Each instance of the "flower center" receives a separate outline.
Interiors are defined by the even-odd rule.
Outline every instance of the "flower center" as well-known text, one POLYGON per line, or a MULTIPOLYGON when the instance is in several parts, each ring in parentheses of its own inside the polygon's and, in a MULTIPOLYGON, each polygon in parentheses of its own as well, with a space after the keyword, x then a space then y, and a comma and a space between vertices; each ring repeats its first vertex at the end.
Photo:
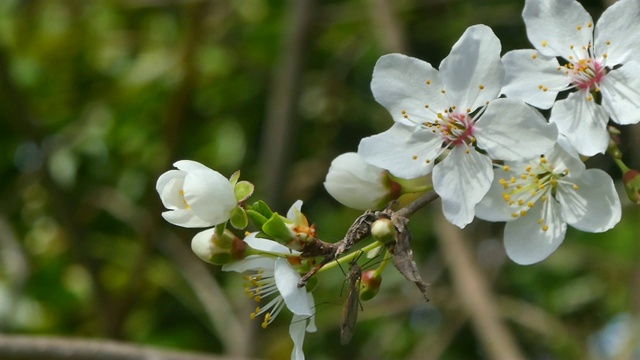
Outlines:
POLYGON ((599 91, 599 84, 607 73, 606 69, 600 61, 592 58, 588 58, 586 59, 582 59, 576 62, 571 62, 564 65, 571 80, 575 87, 581 90, 588 91, 599 91))
POLYGON ((279 294, 268 303, 262 307, 259 306, 250 314, 251 320, 265 313, 263 321, 261 324, 262 328, 266 328, 276 317, 280 312, 284 306, 284 299, 278 292, 273 275, 267 275, 262 271, 260 271, 255 274, 244 276, 245 282, 245 293, 257 302, 261 302, 262 298, 275 294, 279 294))
POLYGON ((435 121, 422 123, 435 134, 439 134, 443 141, 445 147, 451 147, 463 144, 472 144, 475 140, 473 133, 474 120, 468 113, 456 112, 454 107, 451 111, 445 111, 445 113, 438 113, 435 121))
MULTIPOLYGON (((569 173, 568 168, 560 169, 555 168, 551 163, 550 165, 545 157, 541 156, 535 168, 530 165, 526 166, 521 174, 513 174, 508 178, 500 178, 499 182, 505 190, 502 194, 502 198, 513 211, 510 215, 514 218, 524 217, 530 209, 540 200, 545 205, 549 197, 555 195, 558 184, 566 184, 577 190, 578 186, 564 179, 569 173)), ((538 220, 542 230, 547 232, 548 226, 545 220, 548 210, 548 205, 543 212, 542 218, 538 220)), ((509 166, 503 166, 504 172, 510 172, 509 166)))

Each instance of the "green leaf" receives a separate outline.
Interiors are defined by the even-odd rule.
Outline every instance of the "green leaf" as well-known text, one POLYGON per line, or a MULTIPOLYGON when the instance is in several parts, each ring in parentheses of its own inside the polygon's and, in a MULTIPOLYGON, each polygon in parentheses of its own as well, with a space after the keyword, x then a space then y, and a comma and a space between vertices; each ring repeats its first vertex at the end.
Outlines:
POLYGON ((236 170, 230 177, 229 180, 230 184, 235 186, 239 179, 240 175, 240 170, 236 170))
POLYGON ((230 223, 235 229, 243 229, 247 227, 248 225, 248 217, 245 211, 245 210, 240 207, 236 206, 231 212, 230 223))
POLYGON ((250 209, 246 209, 245 211, 249 217, 256 228, 261 229, 263 226, 268 220, 268 218, 267 218, 260 213, 256 211, 250 209))
POLYGON ((254 191, 254 185, 251 183, 247 181, 240 181, 235 184, 234 188, 234 192, 236 199, 238 202, 242 202, 249 198, 253 193, 254 191))
POLYGON ((292 237, 291 232, 284 222, 282 217, 274 212, 267 222, 263 225, 262 230, 264 232, 268 235, 275 240, 279 242, 284 243, 288 242, 292 237))
POLYGON ((265 202, 261 200, 260 200, 256 202, 251 206, 251 209, 259 213, 266 218, 271 218, 273 214, 273 212, 265 202))

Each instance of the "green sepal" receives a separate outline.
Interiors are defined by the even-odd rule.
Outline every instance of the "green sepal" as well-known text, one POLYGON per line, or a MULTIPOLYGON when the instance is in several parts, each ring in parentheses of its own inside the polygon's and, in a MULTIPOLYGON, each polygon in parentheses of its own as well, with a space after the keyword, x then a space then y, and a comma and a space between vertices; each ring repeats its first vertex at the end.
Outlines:
POLYGON ((284 243, 288 242, 292 238, 292 234, 291 232, 284 222, 282 217, 277 213, 273 213, 272 215, 262 227, 262 231, 270 237, 275 240, 279 242, 284 243))
POLYGON ((236 183, 234 187, 234 194, 238 203, 246 201, 253 193, 254 191, 254 186, 251 182, 245 181, 241 181, 237 183, 236 183))
POLYGON ((256 211, 249 209, 245 210, 245 211, 249 217, 256 228, 261 229, 268 220, 268 218, 267 218, 260 213, 256 211))
POLYGON ((230 176, 229 181, 232 186, 235 186, 239 179, 240 175, 240 170, 237 170, 230 176))
POLYGON ((230 216, 230 224, 236 229, 243 229, 247 227, 248 225, 248 218, 247 214, 244 209, 238 206, 237 206, 231 211, 230 216))
POLYGON ((267 219, 271 218, 273 214, 273 212, 265 202, 261 200, 260 200, 251 205, 251 209, 259 213, 264 217, 267 219))
POLYGON ((230 253, 225 252, 223 253, 218 253, 214 254, 210 257, 209 262, 216 265, 224 265, 232 261, 232 257, 230 253))

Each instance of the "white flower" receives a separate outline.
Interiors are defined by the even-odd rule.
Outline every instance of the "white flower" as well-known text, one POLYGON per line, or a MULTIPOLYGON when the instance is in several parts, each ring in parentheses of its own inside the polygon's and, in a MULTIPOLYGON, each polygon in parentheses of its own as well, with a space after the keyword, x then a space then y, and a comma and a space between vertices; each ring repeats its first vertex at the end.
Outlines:
POLYGON ((611 177, 599 168, 586 170, 584 165, 569 146, 556 145, 549 153, 533 161, 507 163, 503 169, 496 169, 495 179, 490 190, 484 199, 476 206, 476 213, 479 218, 491 221, 508 221, 505 227, 504 240, 506 251, 509 257, 517 263, 526 265, 541 261, 550 255, 563 241, 568 224, 579 230, 590 232, 604 232, 617 224, 621 217, 621 205, 611 177))
POLYGON ((357 153, 351 152, 342 154, 333 160, 329 169, 324 185, 328 193, 339 202, 348 207, 359 210, 376 209, 385 205, 391 198, 390 181, 386 170, 377 167, 364 162, 357 153))
POLYGON ((197 162, 188 160, 180 160, 173 165, 179 170, 169 170, 161 175, 156 184, 156 189, 165 207, 170 210, 162 213, 163 217, 169 222, 176 225, 186 227, 204 227, 213 226, 229 220, 231 210, 235 208, 237 204, 233 187, 227 179, 219 173, 197 162))
POLYGON ((441 198, 445 217, 456 226, 463 227, 473 220, 475 206, 487 192, 493 178, 491 159, 524 160, 545 152, 552 147, 557 137, 557 128, 547 123, 541 115, 517 99, 498 99, 504 74, 500 56, 500 42, 490 29, 483 25, 469 27, 453 47, 451 53, 442 61, 439 72, 426 62, 399 54, 386 55, 380 58, 375 67, 371 86, 374 96, 392 115, 396 123, 386 132, 363 139, 357 151, 366 162, 388 170, 399 178, 415 178, 433 172, 433 187, 441 198), (434 167, 435 160, 442 155, 447 156, 434 167), (485 152, 476 151, 476 145, 485 152))
POLYGON ((621 0, 609 7, 602 15, 595 28, 591 17, 576 0, 526 0, 523 14, 528 36, 536 50, 518 50, 509 52, 503 56, 506 73, 506 82, 503 93, 509 97, 519 98, 536 107, 547 109, 553 105, 550 121, 557 124, 560 133, 566 136, 579 153, 589 156, 606 151, 609 138, 606 127, 609 117, 618 124, 634 124, 640 122, 640 114, 637 110, 640 105, 640 63, 636 61, 640 47, 640 2, 636 0, 621 0), (577 89, 565 99, 555 102, 558 92, 571 89, 577 89), (556 57, 562 57, 567 64, 561 66, 556 57))
POLYGON ((245 276, 245 292, 257 302, 261 302, 268 297, 273 297, 266 305, 257 307, 251 315, 251 319, 263 315, 262 327, 266 328, 276 317, 285 306, 294 314, 290 327, 290 334, 294 344, 292 359, 304 359, 302 348, 305 332, 316 332, 313 310, 314 304, 313 296, 304 287, 299 289, 297 285, 301 277, 297 270, 292 267, 286 257, 293 257, 298 256, 299 252, 293 251, 285 246, 274 241, 255 237, 259 233, 255 232, 248 235, 244 240, 250 247, 263 253, 263 255, 251 255, 242 260, 227 264, 222 267, 223 271, 233 271, 241 273, 250 272, 251 274, 245 276))

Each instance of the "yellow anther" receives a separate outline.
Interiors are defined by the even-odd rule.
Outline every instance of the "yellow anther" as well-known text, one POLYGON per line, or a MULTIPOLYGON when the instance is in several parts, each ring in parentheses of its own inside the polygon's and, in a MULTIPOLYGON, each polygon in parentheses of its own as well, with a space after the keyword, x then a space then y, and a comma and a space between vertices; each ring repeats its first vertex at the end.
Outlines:
POLYGON ((539 224, 542 224, 544 220, 541 218, 537 220, 538 225, 539 224))
POLYGON ((545 164, 547 161, 545 157, 544 156, 540 158, 540 163, 545 164))
POLYGON ((417 158, 417 155, 413 155, 412 158, 414 160, 418 159, 417 158))
POLYGON ((513 213, 510 215, 514 218, 517 218, 518 216, 518 214, 517 213, 513 213))
POLYGON ((431 82, 430 80, 426 80, 425 82, 428 86, 429 84, 430 86, 431 82))
POLYGON ((519 213, 521 217, 525 216, 527 212, 525 211, 527 210, 520 210, 520 211, 519 213))
POLYGON ((529 201, 527 204, 528 207, 531 208, 535 205, 534 204, 533 202, 529 201))
POLYGON ((532 54, 532 59, 536 59, 537 58, 537 54, 533 53, 535 54, 532 54))
POLYGON ((515 203, 512 199, 511 201, 508 202, 508 205, 511 206, 515 203))
POLYGON ((574 49, 574 45, 570 45, 570 49, 573 50, 574 49))
POLYGON ((592 23, 590 22, 586 25, 590 28, 592 27, 592 23))
POLYGON ((546 41, 542 41, 541 44, 543 47, 546 47, 547 43, 546 41))
POLYGON ((543 85, 539 84, 541 85, 538 85, 538 89, 541 89, 539 90, 543 89, 543 85))
POLYGON ((444 88, 443 90, 442 88, 441 93, 444 94, 445 92, 444 88))
POLYGON ((479 85, 479 89, 482 90, 484 89, 484 86, 483 85, 479 85))
POLYGON ((544 202, 547 200, 547 196, 545 195, 544 194, 541 198, 541 201, 544 202))
POLYGON ((572 188, 575 190, 579 190, 579 186, 575 184, 573 184, 572 188))
POLYGON ((526 180, 527 179, 527 175, 525 174, 521 174, 521 179, 526 180))
POLYGON ((507 202, 510 200, 510 195, 506 193, 503 193, 502 196, 504 201, 507 202))
POLYGON ((467 148, 465 151, 466 154, 469 154, 470 152, 471 151, 467 148))
POLYGON ((499 181, 500 184, 502 185, 506 185, 506 180, 503 178, 502 177, 499 181))
POLYGON ((547 92, 548 90, 547 86, 546 88, 545 86, 542 90, 544 91, 542 92, 547 92))
POLYGON ((516 179, 513 175, 510 179, 510 183, 512 183, 512 184, 516 182, 516 179))
POLYGON ((532 166, 528 165, 525 167, 525 170, 526 172, 530 172, 532 170, 532 166))
POLYGON ((579 24, 576 28, 578 31, 582 29, 582 28, 579 24))
POLYGON ((542 229, 542 231, 546 232, 548 229, 549 228, 548 225, 544 224, 546 225, 543 225, 541 229, 542 229))
POLYGON ((425 161, 428 165, 430 163, 430 159, 428 159, 425 161))
POLYGON ((518 205, 521 206, 524 204, 524 200, 523 199, 519 199, 518 201, 518 205))
POLYGON ((603 53, 602 56, 603 58, 607 58, 607 54, 605 53, 603 53))
POLYGON ((606 41, 606 44, 607 46, 610 45, 610 41, 606 41))
POLYGON ((504 165, 503 167, 503 171, 507 172, 508 170, 509 172, 510 167, 508 165, 504 165))

